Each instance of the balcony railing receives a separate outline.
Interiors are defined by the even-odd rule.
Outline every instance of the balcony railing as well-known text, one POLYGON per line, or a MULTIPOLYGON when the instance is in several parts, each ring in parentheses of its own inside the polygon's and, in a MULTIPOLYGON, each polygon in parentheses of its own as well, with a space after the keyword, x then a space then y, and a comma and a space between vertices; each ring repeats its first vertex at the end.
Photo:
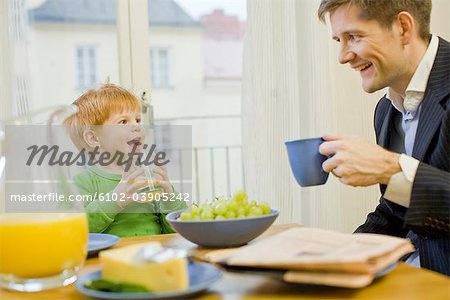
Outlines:
MULTIPOLYGON (((155 130, 156 140, 158 145, 167 145, 164 140, 165 136, 169 142, 168 148, 170 148, 170 140, 173 133, 171 130, 171 125, 191 126, 192 132, 198 134, 200 128, 208 128, 217 134, 202 139, 201 143, 209 144, 213 144, 218 142, 217 136, 222 136, 223 131, 215 126, 219 124, 228 128, 232 128, 222 143, 230 143, 230 145, 212 146, 197 146, 187 149, 180 149, 164 150, 173 158, 174 168, 178 174, 168 174, 177 189, 183 192, 189 192, 193 201, 200 202, 219 196, 228 196, 240 189, 245 189, 244 171, 242 157, 242 145, 236 145, 236 131, 230 136, 231 130, 240 130, 241 114, 228 114, 225 115, 185 116, 172 118, 154 119, 154 125, 159 126, 158 130, 155 130), (186 159, 191 159, 190 163, 182 162, 183 157, 186 159), (192 172, 185 170, 188 166, 192 172)), ((153 120, 153 115, 152 110, 149 110, 149 120, 153 120)))
POLYGON ((191 197, 194 202, 202 202, 208 199, 212 199, 217 196, 228 196, 240 189, 245 189, 244 171, 242 160, 242 147, 237 144, 232 146, 196 147, 189 149, 172 149, 167 151, 169 156, 175 158, 173 162, 178 165, 173 169, 177 169, 178 174, 168 174, 181 193, 187 192, 192 193, 191 197), (187 154, 182 152, 192 152, 192 172, 184 170, 187 164, 182 160, 187 154), (187 177, 191 174, 191 179, 187 177))

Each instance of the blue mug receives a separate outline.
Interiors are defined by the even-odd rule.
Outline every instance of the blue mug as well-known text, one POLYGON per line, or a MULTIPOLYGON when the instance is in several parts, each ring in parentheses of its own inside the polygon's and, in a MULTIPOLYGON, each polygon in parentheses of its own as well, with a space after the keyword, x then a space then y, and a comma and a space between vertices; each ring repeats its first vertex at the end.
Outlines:
POLYGON ((288 154, 291 169, 297 182, 300 186, 305 187, 325 184, 329 174, 323 171, 322 166, 323 162, 329 158, 319 153, 319 146, 324 140, 320 137, 318 138, 313 138, 290 141, 285 142, 288 154))

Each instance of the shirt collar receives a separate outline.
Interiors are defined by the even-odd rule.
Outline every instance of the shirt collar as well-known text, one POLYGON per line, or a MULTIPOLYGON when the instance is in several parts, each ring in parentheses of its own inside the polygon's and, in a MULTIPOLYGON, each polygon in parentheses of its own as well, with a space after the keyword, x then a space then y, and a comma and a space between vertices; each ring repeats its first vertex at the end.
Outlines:
POLYGON ((396 93, 393 89, 389 88, 388 89, 386 97, 391 101, 393 106, 399 111, 403 113, 405 111, 416 111, 422 100, 425 92, 429 76, 430 76, 432 67, 437 54, 439 40, 437 36, 433 35, 428 47, 406 89, 406 96, 404 100, 400 94, 396 93))

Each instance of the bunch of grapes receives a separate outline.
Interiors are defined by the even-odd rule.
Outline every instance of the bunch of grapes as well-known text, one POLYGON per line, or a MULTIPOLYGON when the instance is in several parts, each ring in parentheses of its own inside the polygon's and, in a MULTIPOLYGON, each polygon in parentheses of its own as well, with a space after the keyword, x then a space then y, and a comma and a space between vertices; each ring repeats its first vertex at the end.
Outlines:
POLYGON ((190 211, 182 212, 179 218, 181 220, 218 220, 239 218, 254 217, 265 215, 270 213, 271 209, 268 203, 263 202, 258 204, 255 200, 249 201, 247 194, 243 191, 238 191, 231 199, 217 198, 212 202, 199 205, 193 205, 190 211))

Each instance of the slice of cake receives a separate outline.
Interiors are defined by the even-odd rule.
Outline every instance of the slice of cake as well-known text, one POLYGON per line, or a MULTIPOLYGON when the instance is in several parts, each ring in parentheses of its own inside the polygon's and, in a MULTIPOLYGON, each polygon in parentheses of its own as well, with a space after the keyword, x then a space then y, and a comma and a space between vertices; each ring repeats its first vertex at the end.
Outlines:
POLYGON ((138 244, 100 252, 99 256, 102 266, 102 278, 107 280, 132 284, 140 285, 153 292, 183 290, 187 289, 189 284, 187 260, 185 257, 168 259, 161 262, 150 261, 142 258, 139 254, 145 247, 161 247, 160 243, 156 242, 138 244))

